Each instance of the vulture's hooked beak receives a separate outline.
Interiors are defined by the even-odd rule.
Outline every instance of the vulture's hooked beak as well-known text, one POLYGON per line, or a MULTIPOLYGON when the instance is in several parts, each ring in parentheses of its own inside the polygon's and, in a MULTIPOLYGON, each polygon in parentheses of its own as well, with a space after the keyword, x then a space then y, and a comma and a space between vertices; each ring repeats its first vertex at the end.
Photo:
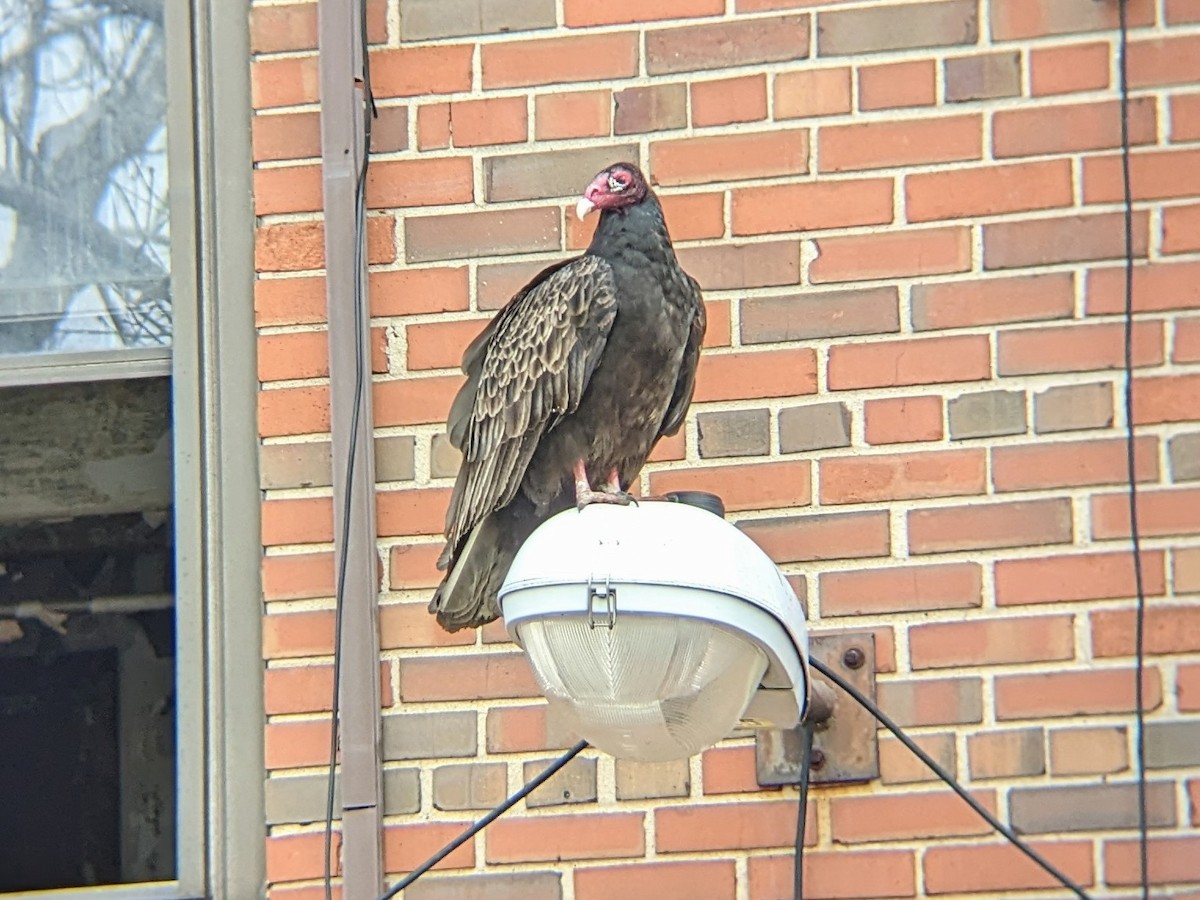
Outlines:
POLYGON ((584 197, 579 199, 576 208, 576 213, 579 220, 584 220, 587 215, 596 208, 596 204, 587 198, 584 197))

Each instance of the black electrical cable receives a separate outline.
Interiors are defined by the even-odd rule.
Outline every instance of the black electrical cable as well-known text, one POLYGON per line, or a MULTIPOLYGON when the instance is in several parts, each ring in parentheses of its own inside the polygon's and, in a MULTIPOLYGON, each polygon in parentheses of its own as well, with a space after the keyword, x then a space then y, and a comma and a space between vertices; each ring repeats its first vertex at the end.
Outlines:
POLYGON ((799 803, 794 859, 794 900, 803 900, 803 860, 809 789, 814 733, 814 726, 810 724, 802 725, 802 751, 800 764, 799 803))
POLYGON ((395 897, 452 852, 524 798, 556 773, 589 745, 586 740, 580 740, 543 771, 506 800, 472 825, 452 841, 411 872, 381 896, 378 900, 390 900, 395 897))
POLYGON ((1124 342, 1124 413, 1126 421, 1126 440, 1130 529, 1136 596, 1135 629, 1135 735, 1141 892, 1143 900, 1149 900, 1148 829, 1145 732, 1144 672, 1145 668, 1145 621, 1146 603, 1138 510, 1138 494, 1136 468, 1136 438, 1134 412, 1133 309, 1134 254, 1133 245, 1133 198, 1131 176, 1130 106, 1128 68, 1128 29, 1127 0, 1118 0, 1119 22, 1119 76, 1125 253, 1124 342))
POLYGON ((978 814, 1020 851, 1082 900, 1091 900, 1088 894, 1076 883, 1018 837, 1012 830, 997 819, 962 787, 953 776, 942 767, 918 745, 886 714, 866 696, 837 672, 814 657, 810 659, 811 666, 848 694, 868 711, 973 809, 978 814))
MULTIPOLYGON (((332 845, 339 732, 341 665, 341 643, 344 615, 344 595, 353 504, 353 492, 350 487, 353 482, 364 387, 365 351, 363 329, 356 326, 355 353, 356 371, 351 421, 345 470, 343 515, 335 600, 330 742, 323 854, 323 881, 326 900, 332 900, 332 845)), ((371 147, 372 121, 378 114, 371 88, 369 65, 365 0, 360 9, 360 42, 363 67, 362 80, 365 101, 370 114, 364 116, 363 146, 355 190, 355 234, 353 306, 355 324, 361 322, 364 310, 364 257, 366 214, 366 182, 371 147)))

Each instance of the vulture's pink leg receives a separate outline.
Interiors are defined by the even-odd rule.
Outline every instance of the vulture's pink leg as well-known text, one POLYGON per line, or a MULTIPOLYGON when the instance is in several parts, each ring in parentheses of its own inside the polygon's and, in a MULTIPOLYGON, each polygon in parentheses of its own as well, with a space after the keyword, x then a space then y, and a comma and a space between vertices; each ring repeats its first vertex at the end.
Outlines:
POLYGON ((574 464, 573 470, 575 481, 576 504, 579 509, 592 503, 613 503, 623 505, 628 505, 632 499, 630 495, 620 490, 618 480, 615 491, 611 491, 612 483, 616 478, 617 474, 615 468, 610 475, 610 484, 606 485, 604 490, 598 491, 593 490, 587 477, 585 462, 581 459, 574 464))

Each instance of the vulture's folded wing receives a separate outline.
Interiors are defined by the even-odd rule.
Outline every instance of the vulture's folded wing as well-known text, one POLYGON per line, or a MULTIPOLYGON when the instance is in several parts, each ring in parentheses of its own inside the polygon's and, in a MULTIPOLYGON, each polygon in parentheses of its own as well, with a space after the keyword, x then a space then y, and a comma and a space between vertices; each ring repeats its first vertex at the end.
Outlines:
POLYGON ((466 351, 462 365, 468 379, 453 402, 447 427, 451 442, 463 452, 463 460, 448 509, 446 525, 447 549, 439 563, 444 566, 461 540, 488 514, 510 502, 516 493, 539 441, 562 415, 574 412, 602 355, 617 308, 612 267, 601 258, 586 255, 545 270, 510 301, 466 351))
POLYGON ((673 435, 678 432, 684 421, 693 396, 696 374, 702 345, 706 330, 706 314, 699 284, 689 276, 685 276, 690 286, 695 310, 673 395, 657 437, 673 435))

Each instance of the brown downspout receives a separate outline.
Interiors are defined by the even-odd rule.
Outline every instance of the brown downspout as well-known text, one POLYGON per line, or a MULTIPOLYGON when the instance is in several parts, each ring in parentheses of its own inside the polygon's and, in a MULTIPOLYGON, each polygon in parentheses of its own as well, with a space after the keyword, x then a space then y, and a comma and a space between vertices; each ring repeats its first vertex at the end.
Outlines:
POLYGON ((378 599, 369 309, 366 282, 365 226, 359 230, 357 196, 365 143, 365 86, 363 82, 362 4, 357 0, 321 0, 318 7, 326 287, 329 341, 335 560, 345 559, 345 571, 334 574, 343 585, 340 653, 340 728, 343 900, 375 900, 383 890, 378 599), (343 521, 347 501, 351 504, 348 522, 343 521))

